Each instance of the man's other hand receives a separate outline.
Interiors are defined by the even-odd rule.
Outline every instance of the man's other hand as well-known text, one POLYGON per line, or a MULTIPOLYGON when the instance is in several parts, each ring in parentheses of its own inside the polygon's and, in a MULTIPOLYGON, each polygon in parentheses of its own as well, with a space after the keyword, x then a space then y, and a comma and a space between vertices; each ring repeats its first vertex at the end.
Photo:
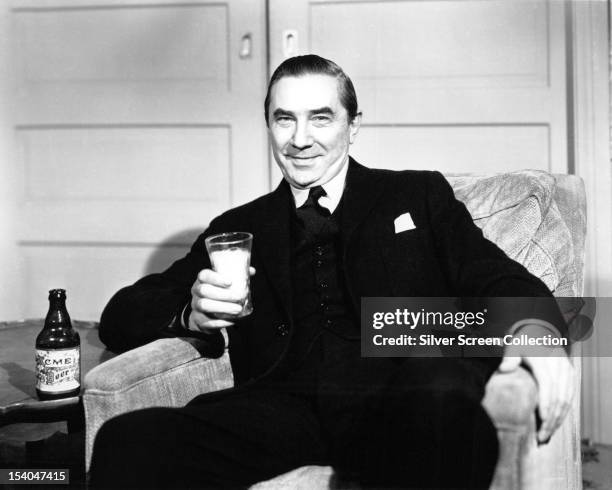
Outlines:
MULTIPOLYGON (((191 289, 192 296, 191 305, 191 310, 187 329, 205 332, 233 325, 233 322, 225 319, 215 318, 215 314, 225 314, 234 315, 239 313, 242 309, 240 302, 244 300, 244 296, 236 297, 236 293, 231 290, 231 279, 210 269, 203 269, 199 273, 191 289)), ((250 266, 249 271, 250 276, 255 275, 255 269, 250 266)))
MULTIPOLYGON (((533 356, 533 350, 526 352, 526 347, 513 345, 506 348, 503 359, 499 367, 499 372, 510 372, 518 368, 522 362, 529 367, 538 385, 538 411, 541 421, 541 425, 537 435, 537 440, 541 443, 546 443, 561 424, 570 407, 574 391, 574 369, 562 347, 545 347, 541 355, 533 356)), ((520 333, 535 337, 542 336, 551 332, 537 325, 529 325, 520 329, 520 333)))

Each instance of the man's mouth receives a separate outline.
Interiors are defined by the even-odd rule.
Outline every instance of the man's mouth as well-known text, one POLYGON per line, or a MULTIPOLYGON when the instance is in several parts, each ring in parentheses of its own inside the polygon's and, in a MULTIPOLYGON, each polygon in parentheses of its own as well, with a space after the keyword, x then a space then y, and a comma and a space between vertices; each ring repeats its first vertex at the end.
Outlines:
POLYGON ((313 156, 307 155, 286 155, 286 157, 292 160, 310 160, 315 158, 319 155, 311 155, 313 156))

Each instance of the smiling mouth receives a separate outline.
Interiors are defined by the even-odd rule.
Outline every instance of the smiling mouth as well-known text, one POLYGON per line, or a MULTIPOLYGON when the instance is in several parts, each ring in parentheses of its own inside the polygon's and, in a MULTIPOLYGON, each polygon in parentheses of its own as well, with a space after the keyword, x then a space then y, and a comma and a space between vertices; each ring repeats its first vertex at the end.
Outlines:
POLYGON ((287 158, 294 160, 310 160, 315 158, 319 155, 307 156, 302 156, 290 155, 286 155, 287 158))

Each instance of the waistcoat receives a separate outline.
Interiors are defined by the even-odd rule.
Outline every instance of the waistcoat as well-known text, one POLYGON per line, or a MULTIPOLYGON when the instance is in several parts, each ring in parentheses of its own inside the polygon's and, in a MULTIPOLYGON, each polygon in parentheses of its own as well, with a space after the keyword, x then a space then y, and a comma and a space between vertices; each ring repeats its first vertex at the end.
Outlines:
POLYGON ((327 357, 348 354, 342 351, 359 349, 359 325, 350 308, 349 298, 344 278, 342 259, 342 242, 338 225, 338 217, 342 211, 340 204, 333 214, 326 219, 321 219, 321 226, 314 230, 305 228, 294 213, 291 230, 292 242, 292 255, 293 308, 295 329, 288 353, 289 379, 301 386, 315 388, 321 377, 326 375, 320 371, 327 363, 327 357), (330 343, 331 335, 334 340, 330 343))

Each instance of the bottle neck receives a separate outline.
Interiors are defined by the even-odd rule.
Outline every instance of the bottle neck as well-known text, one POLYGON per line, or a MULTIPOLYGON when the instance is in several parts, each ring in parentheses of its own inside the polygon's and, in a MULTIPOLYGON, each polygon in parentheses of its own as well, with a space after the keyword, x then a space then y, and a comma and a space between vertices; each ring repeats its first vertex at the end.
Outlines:
POLYGON ((50 306, 46 318, 44 326, 44 329, 62 327, 71 327, 70 317, 69 316, 66 308, 65 299, 59 298, 54 298, 50 300, 50 306))

